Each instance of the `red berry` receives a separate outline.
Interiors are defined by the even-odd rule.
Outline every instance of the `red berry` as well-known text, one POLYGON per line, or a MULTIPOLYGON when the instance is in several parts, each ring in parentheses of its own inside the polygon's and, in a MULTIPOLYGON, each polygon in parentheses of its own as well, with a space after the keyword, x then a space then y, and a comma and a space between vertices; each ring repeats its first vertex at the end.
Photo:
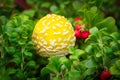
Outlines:
POLYGON ((77 24, 76 26, 76 30, 80 30, 82 26, 81 24, 77 24))
POLYGON ((19 6, 24 8, 25 9, 31 9, 32 7, 32 6, 27 4, 25 0, 14 0, 15 4, 19 5, 19 6))
POLYGON ((75 34, 76 38, 80 38, 81 36, 81 32, 78 30, 73 31, 75 32, 75 34))
POLYGON ((86 31, 81 32, 81 38, 85 39, 89 37, 90 33, 88 30, 84 30, 86 31))
POLYGON ((111 75, 109 71, 103 71, 100 76, 101 80, 109 80, 111 77, 111 75))
POLYGON ((77 22, 81 20, 81 18, 80 17, 76 17, 75 20, 75 22, 77 22))

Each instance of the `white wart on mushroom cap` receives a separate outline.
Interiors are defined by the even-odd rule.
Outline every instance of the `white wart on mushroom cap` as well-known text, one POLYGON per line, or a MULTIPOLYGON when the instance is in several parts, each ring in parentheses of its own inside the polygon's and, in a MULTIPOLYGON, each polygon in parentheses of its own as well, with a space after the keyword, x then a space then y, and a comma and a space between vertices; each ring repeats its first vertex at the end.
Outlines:
POLYGON ((62 56, 68 54, 68 50, 70 46, 74 46, 75 45, 75 41, 76 39, 74 35, 74 31, 72 26, 70 22, 64 17, 59 15, 53 14, 49 14, 39 20, 36 25, 33 32, 32 39, 35 42, 37 51, 38 54, 45 57, 54 56, 54 55, 57 56, 62 56))

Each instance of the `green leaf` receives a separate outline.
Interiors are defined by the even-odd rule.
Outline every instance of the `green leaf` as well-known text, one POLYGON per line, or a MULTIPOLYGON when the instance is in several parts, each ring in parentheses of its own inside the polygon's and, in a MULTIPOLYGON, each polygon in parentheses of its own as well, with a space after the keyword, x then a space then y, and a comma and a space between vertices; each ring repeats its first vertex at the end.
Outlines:
POLYGON ((90 68, 86 70, 85 69, 84 76, 86 76, 94 74, 95 70, 95 68, 90 68))
POLYGON ((115 52, 119 50, 120 48, 119 49, 119 44, 114 41, 112 41, 111 43, 110 41, 110 46, 113 50, 115 52))
POLYGON ((9 37, 11 37, 15 38, 16 37, 17 38, 19 36, 17 32, 11 32, 13 33, 8 33, 9 37))
POLYGON ((102 53, 98 52, 96 53, 96 57, 101 57, 102 55, 102 53))
POLYGON ((83 51, 85 50, 76 49, 74 55, 73 53, 70 57, 71 60, 77 59, 86 52, 83 51))
POLYGON ((98 35, 100 34, 98 28, 96 27, 92 27, 94 28, 90 28, 89 32, 90 30, 90 34, 89 37, 84 41, 86 42, 91 41, 95 43, 98 41, 96 40, 100 37, 98 35))
POLYGON ((25 12, 24 10, 22 14, 26 15, 32 18, 35 14, 35 10, 25 10, 25 12))
POLYGON ((26 79, 25 78, 24 72, 20 69, 17 69, 16 72, 15 76, 19 79, 22 80, 26 79))
POLYGON ((14 74, 16 73, 16 69, 12 68, 9 68, 7 71, 9 75, 14 74))
POLYGON ((24 55, 28 57, 32 57, 34 55, 30 52, 24 52, 24 55))
POLYGON ((29 41, 28 44, 29 45, 33 45, 36 44, 32 41, 29 41))
POLYGON ((86 60, 85 63, 86 68, 92 68, 96 67, 96 64, 90 59, 91 60, 86 60))
POLYGON ((8 53, 8 54, 13 55, 15 53, 16 49, 17 48, 10 46, 12 47, 5 47, 5 48, 8 53))
POLYGON ((116 69, 118 68, 116 66, 112 66, 110 69, 110 73, 113 75, 120 75, 120 69, 116 69))
POLYGON ((50 2, 45 2, 41 4, 41 7, 49 8, 51 4, 50 2))
POLYGON ((111 74, 116 75, 120 75, 120 60, 117 60, 115 64, 113 64, 113 65, 110 69, 111 74))
POLYGON ((88 45, 85 49, 86 52, 90 54, 94 54, 93 53, 92 45, 88 45))
POLYGON ((41 71, 41 75, 44 76, 44 75, 52 73, 51 69, 50 71, 48 67, 44 67, 41 71))
POLYGON ((80 5, 81 7, 81 3, 78 1, 74 1, 73 0, 72 5, 75 10, 77 10, 81 8, 80 5))
POLYGON ((12 22, 13 20, 14 26, 11 27, 17 27, 21 25, 22 25, 22 18, 21 18, 19 16, 13 17, 12 22))
POLYGON ((60 9, 64 9, 65 8, 65 4, 60 4, 60 9))
POLYGON ((69 76, 70 80, 80 80, 80 76, 81 76, 79 71, 75 70, 73 70, 69 72, 69 76))
POLYGON ((117 31, 117 28, 115 24, 115 20, 111 17, 109 17, 105 19, 99 23, 97 25, 99 29, 103 28, 107 28, 107 32, 111 33, 112 32, 117 31))
POLYGON ((110 55, 114 53, 113 52, 112 48, 111 48, 107 46, 105 46, 104 48, 104 52, 106 55, 110 55))
MULTIPOLYGON (((22 21, 22 23, 27 22, 29 19, 30 21, 29 16, 23 15, 22 14, 18 16, 22 21)), ((20 22, 21 21, 17 22, 20 23, 20 22)), ((16 15, 16 17, 17 17, 17 16, 16 15)))
POLYGON ((53 56, 54 57, 50 57, 49 60, 52 65, 59 71, 60 71, 61 63, 60 65, 59 57, 53 56))
POLYGON ((3 25, 4 24, 8 21, 7 20, 6 16, 0 16, 0 21, 3 25))
POLYGON ((58 69, 54 68, 56 67, 51 64, 49 64, 41 70, 41 75, 43 76, 50 73, 57 74, 58 71, 56 70, 58 69))
POLYGON ((85 53, 84 50, 76 49, 75 51, 76 55, 80 55, 79 56, 85 53))
POLYGON ((17 58, 18 56, 18 58, 21 57, 21 52, 20 51, 16 51, 14 55, 12 56, 17 58))
POLYGON ((120 60, 117 60, 116 65, 120 70, 120 60))
POLYGON ((96 34, 98 32, 98 28, 96 27, 94 27, 89 30, 91 34, 96 34))
POLYGON ((71 64, 72 64, 70 60, 65 57, 61 57, 60 59, 60 63, 65 65, 65 66, 69 71, 71 68, 71 64))
POLYGON ((55 12, 59 9, 58 8, 56 5, 52 5, 50 8, 50 11, 55 12))
POLYGON ((69 50, 70 54, 75 54, 75 48, 74 47, 70 47, 69 50))
POLYGON ((74 55, 73 55, 69 57, 71 58, 69 59, 73 60, 78 59, 78 56, 74 55))
POLYGON ((97 7, 95 6, 93 7, 91 7, 90 10, 92 13, 96 13, 97 11, 97 7))
POLYGON ((112 41, 112 38, 109 36, 103 36, 102 39, 102 41, 106 43, 112 41))
POLYGON ((85 43, 89 42, 96 43, 98 38, 98 34, 90 34, 89 36, 85 41, 85 43))
POLYGON ((27 4, 34 5, 36 0, 26 0, 27 4))
POLYGON ((61 65, 62 64, 67 61, 69 60, 65 57, 60 57, 59 62, 60 60, 61 65))
POLYGON ((84 15, 86 20, 89 25, 90 23, 92 27, 94 24, 93 22, 96 17, 98 14, 96 12, 97 9, 94 7, 92 8, 90 9, 92 10, 87 11, 89 10, 84 11, 84 15), (96 10, 93 10, 94 9, 96 10))
POLYGON ((37 78, 27 78, 27 80, 37 80, 37 78))
POLYGON ((26 43, 27 42, 23 40, 19 40, 18 43, 20 45, 25 45, 26 43))
POLYGON ((16 57, 11 60, 9 61, 11 62, 15 62, 17 65, 21 63, 21 58, 20 57, 16 57))
POLYGON ((118 32, 114 32, 110 35, 116 40, 120 40, 120 33, 118 32))
POLYGON ((50 80, 62 80, 58 77, 54 77, 50 80))
POLYGON ((32 60, 28 62, 27 62, 26 66, 33 67, 37 66, 36 65, 36 62, 32 60))
POLYGON ((0 80, 11 80, 9 75, 5 67, 1 66, 0 67, 0 72, 1 70, 0 75, 0 80))
POLYGON ((64 62, 64 64, 68 70, 71 70, 71 66, 72 64, 69 59, 68 61, 64 62))

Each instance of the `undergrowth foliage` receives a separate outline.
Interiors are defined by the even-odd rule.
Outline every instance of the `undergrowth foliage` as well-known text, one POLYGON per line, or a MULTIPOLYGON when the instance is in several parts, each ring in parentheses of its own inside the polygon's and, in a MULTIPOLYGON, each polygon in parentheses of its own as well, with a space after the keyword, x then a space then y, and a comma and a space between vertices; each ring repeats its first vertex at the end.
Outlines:
POLYGON ((35 73, 36 63, 33 59, 34 59, 33 55, 34 51, 34 45, 33 47, 34 43, 31 41, 31 37, 34 26, 34 22, 31 20, 30 20, 28 16, 22 15, 17 15, 19 16, 14 16, 9 20, 8 21, 5 25, 2 25, 2 32, 3 30, 1 37, 1 62, 0 66, 1 65, 0 69, 2 70, 0 74, 1 75, 0 78, 2 80, 8 80, 19 78, 21 80, 26 79, 26 78, 34 73, 35 73), (31 71, 31 69, 34 69, 34 71, 31 71), (9 78, 11 75, 11 79, 9 78), (6 78, 5 76, 6 74, 6 78))
MULTIPOLYGON (((2 5, 3 8, 1 9, 0 10, 2 13, 0 13, 0 80, 54 80, 107 80, 106 78, 106 77, 110 78, 108 80, 119 80, 120 78, 120 34, 119 30, 116 25, 115 21, 113 17, 109 17, 105 18, 103 13, 100 11, 101 5, 102 7, 102 2, 98 0, 94 0, 91 2, 87 0, 81 1, 80 2, 76 0, 73 3, 69 1, 57 0, 55 2, 51 3, 49 1, 45 2, 42 0, 40 0, 35 6, 36 0, 26 0, 27 3, 32 6, 32 9, 28 10, 24 10, 21 12, 16 9, 12 9, 16 5, 13 5, 13 0, 5 0, 0 3, 0 9, 2 3, 6 4, 9 1, 9 5, 2 5), (35 49, 34 44, 31 39, 32 37, 33 30, 37 20, 42 17, 48 13, 55 13, 61 15, 62 15, 68 18, 72 24, 74 29, 75 29, 78 24, 82 25, 83 28, 89 32, 89 37, 88 35, 83 39, 80 35, 80 37, 76 39, 76 43, 75 47, 70 47, 69 50, 69 55, 63 56, 62 57, 54 56, 47 58, 43 58, 37 55, 35 49), (6 9, 10 8, 8 11, 6 9), (42 5, 40 4, 43 3, 42 5)), ((78 28, 82 28, 80 27, 76 28, 79 30, 78 28)))

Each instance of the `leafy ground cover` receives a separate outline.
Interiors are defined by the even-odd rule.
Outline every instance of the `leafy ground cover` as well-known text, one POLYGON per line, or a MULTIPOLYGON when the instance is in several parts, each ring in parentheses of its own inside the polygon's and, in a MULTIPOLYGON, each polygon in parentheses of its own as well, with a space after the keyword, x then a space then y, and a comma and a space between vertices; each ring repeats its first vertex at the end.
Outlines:
POLYGON ((118 7, 120 5, 113 5, 116 1, 119 4, 119 0, 102 0, 104 1, 98 0, 76 0, 72 1, 68 0, 57 0, 53 2, 52 0, 24 0, 0 0, 0 72, 0 80, 41 80, 83 80, 119 80, 120 78, 120 33, 119 31, 120 23, 119 19, 120 15, 119 16, 120 11, 118 7), (69 50, 69 55, 68 55, 61 57, 53 56, 48 58, 44 58, 37 55, 35 49, 34 44, 32 41, 32 33, 35 25, 37 21, 48 13, 52 13, 62 15, 66 17, 72 24, 75 31, 76 40, 76 44, 75 47, 70 47, 69 50), (109 16, 112 12, 113 17, 109 16))

